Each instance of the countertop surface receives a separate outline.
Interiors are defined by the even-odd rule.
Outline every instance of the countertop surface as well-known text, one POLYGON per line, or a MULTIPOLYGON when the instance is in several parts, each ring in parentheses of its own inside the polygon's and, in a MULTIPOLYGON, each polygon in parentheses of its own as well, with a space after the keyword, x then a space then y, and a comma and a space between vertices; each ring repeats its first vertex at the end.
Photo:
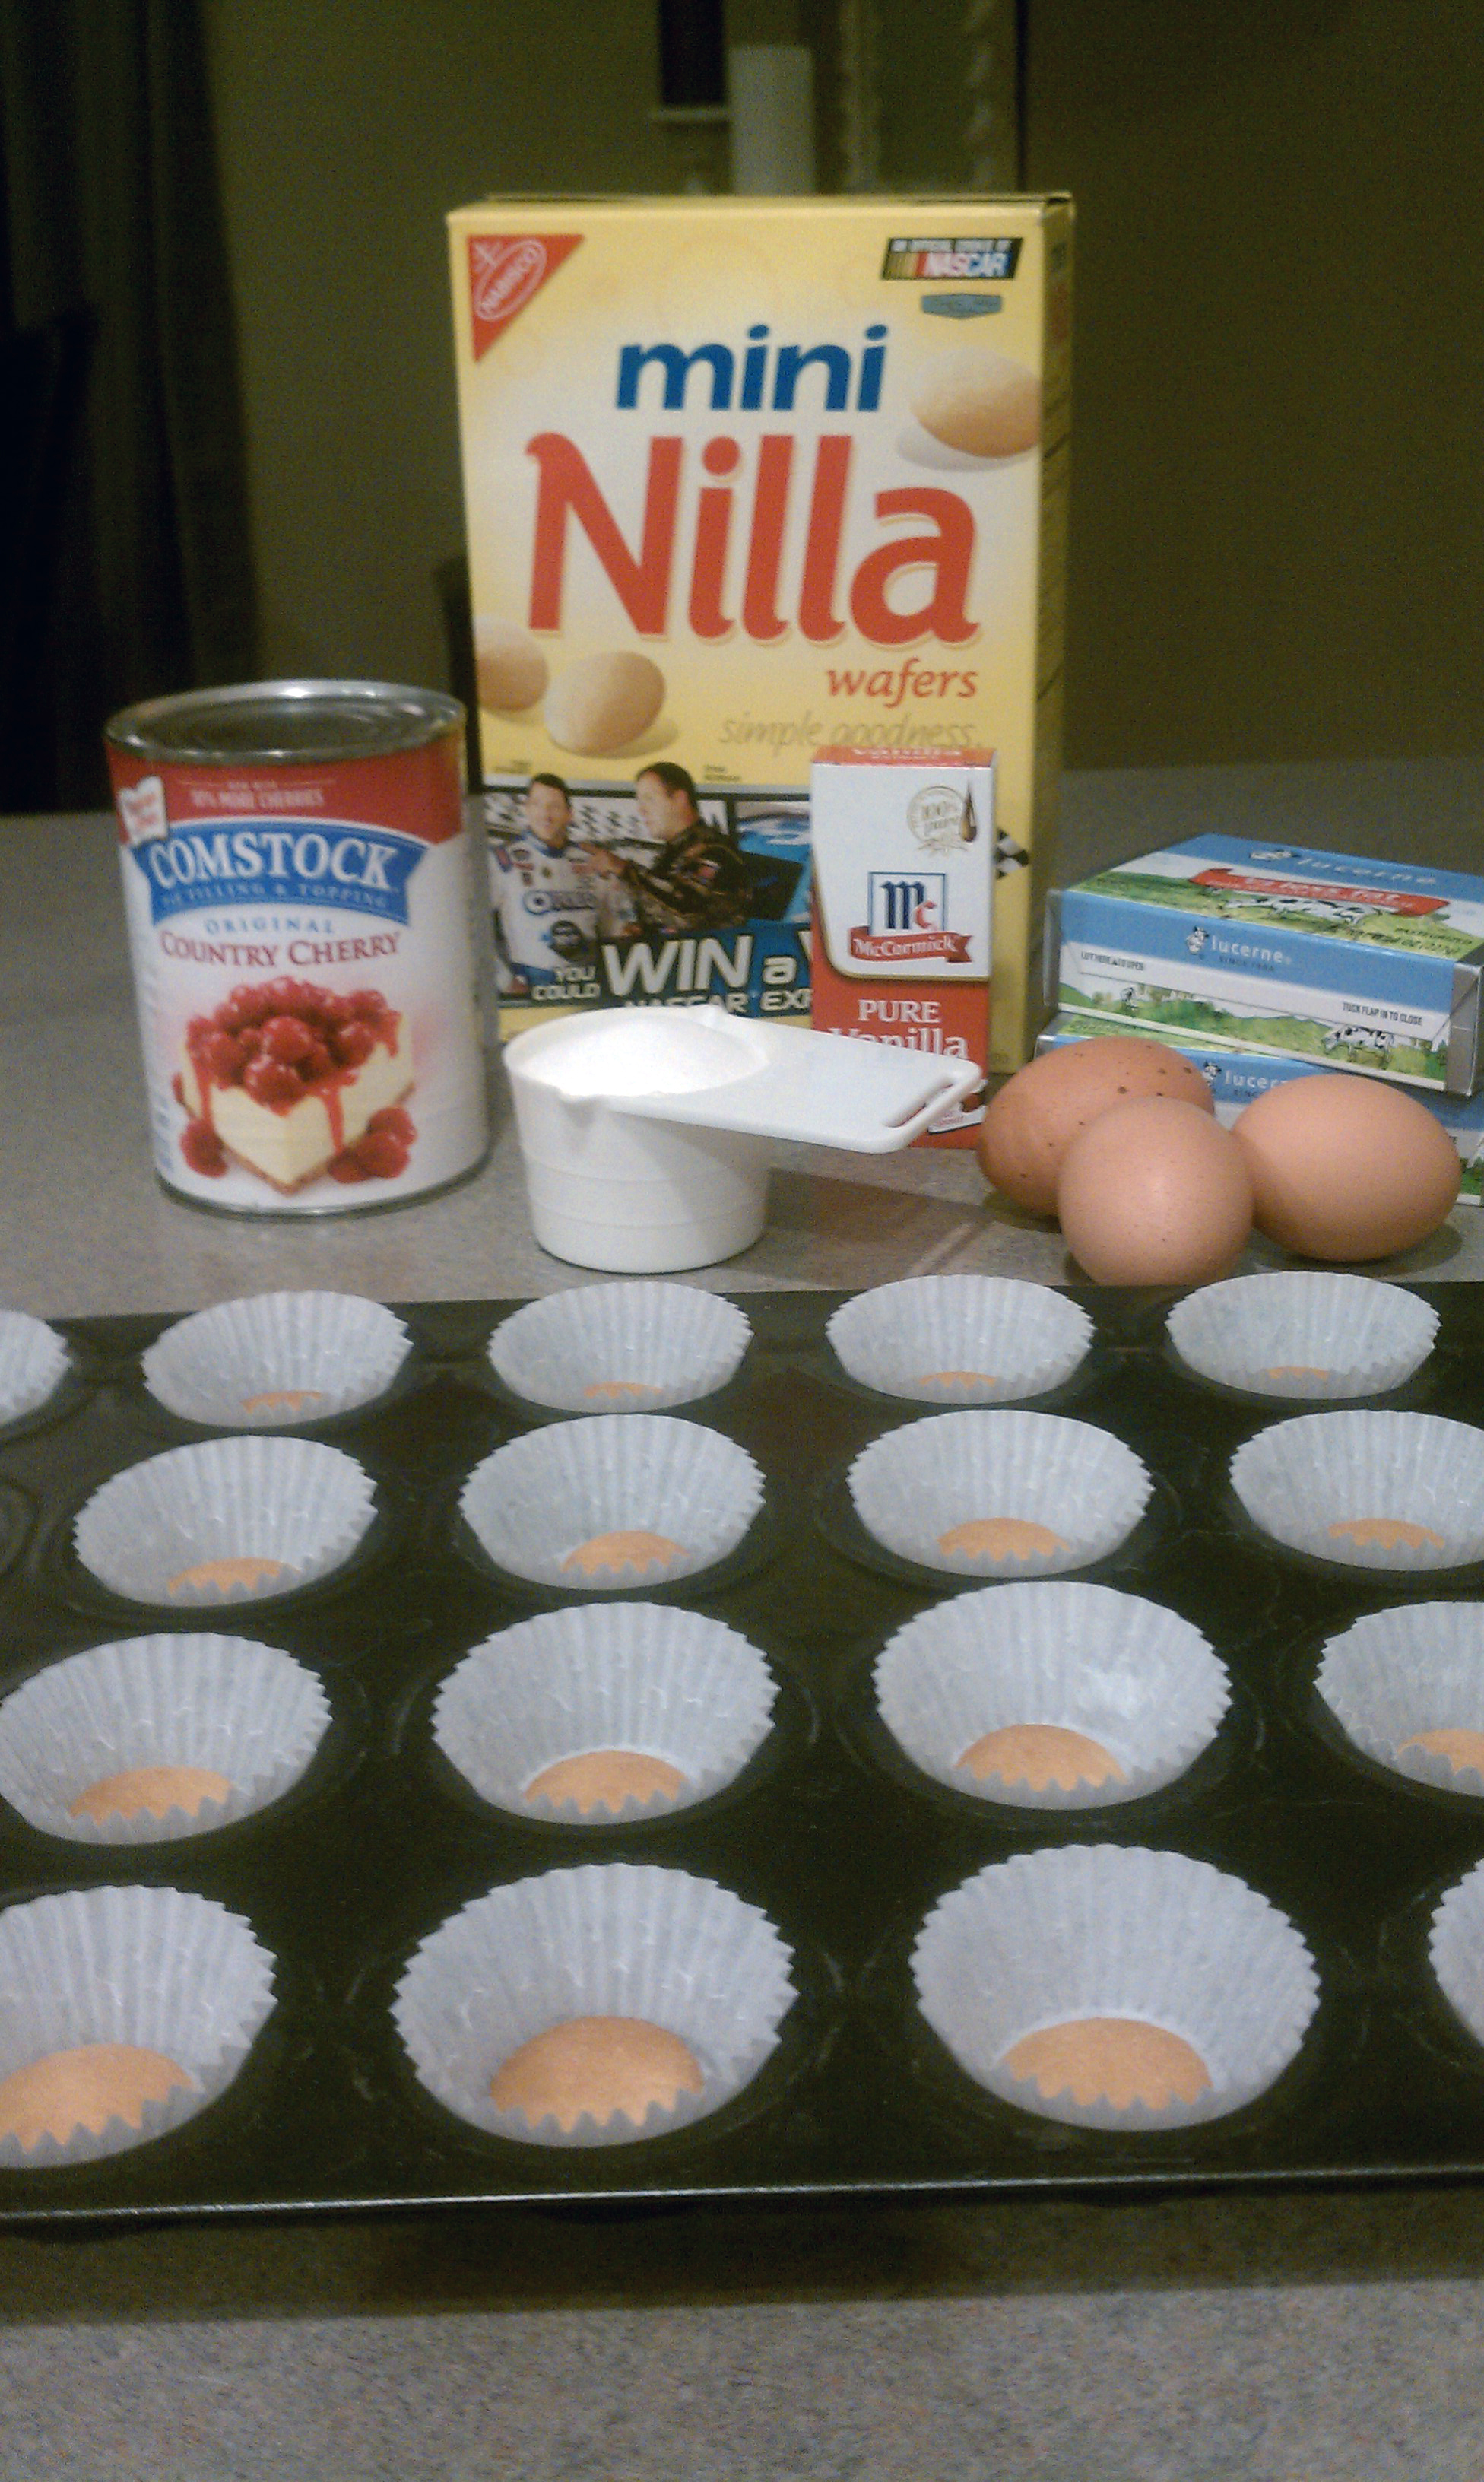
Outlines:
MULTIPOLYGON (((1075 2482, 1439 2482, 1484 2473, 1484 2202, 1469 2189, 770 2214, 739 2208, 641 2217, 209 2226, 55 2242, 0 2236, 0 2471, 8 2482, 51 2475, 330 2482, 687 2476, 687 2482, 981 2481, 1041 2474, 1075 2482)), ((152 1178, 112 828, 105 820, 0 821, 7 864, 0 994, 8 1177, 0 1186, 0 1300, 43 1314, 191 1308, 243 1291, 311 1283, 407 1300, 535 1293, 584 1280, 532 1241, 503 1084, 490 1162, 464 1187, 414 1208, 307 1223, 237 1222, 176 1204, 152 1178)), ((1064 787, 1061 877, 1207 829, 1484 868, 1484 760, 1074 776, 1064 787)), ((778 1148, 766 1234, 744 1256, 691 1280, 723 1289, 863 1282, 961 1266, 1064 1282, 1074 1275, 1055 1231, 988 1201, 971 1153, 871 1158, 778 1148)), ((1450 1279, 1484 1275, 1484 1213, 1463 1207, 1433 1241, 1379 1272, 1450 1279)), ((1281 1263, 1260 1243, 1248 1264, 1281 1263)))

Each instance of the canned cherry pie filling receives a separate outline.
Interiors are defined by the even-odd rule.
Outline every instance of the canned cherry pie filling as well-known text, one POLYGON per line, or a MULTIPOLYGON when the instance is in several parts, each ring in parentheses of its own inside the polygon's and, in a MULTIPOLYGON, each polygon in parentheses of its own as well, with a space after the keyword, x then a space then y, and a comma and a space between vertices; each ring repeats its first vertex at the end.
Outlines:
POLYGON ((117 715, 107 727, 158 1174, 167 1186, 189 1199, 241 1212, 313 1213, 398 1201, 456 1179, 481 1162, 488 1140, 475 968, 477 881, 462 814, 461 708, 437 694, 379 684, 280 681, 159 700, 117 715))

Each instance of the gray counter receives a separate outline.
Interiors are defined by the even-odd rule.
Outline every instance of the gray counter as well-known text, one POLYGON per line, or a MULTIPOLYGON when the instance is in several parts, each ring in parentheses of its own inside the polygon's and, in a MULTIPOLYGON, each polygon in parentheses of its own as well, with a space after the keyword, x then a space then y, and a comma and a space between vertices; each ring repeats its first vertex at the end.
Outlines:
MULTIPOLYGON (((427 2482, 509 2475, 531 2482, 1442 2482, 1484 2472, 1484 2205, 1471 2191, 837 2213, 682 2212, 648 2220, 207 2227, 62 2243, 0 2237, 0 2476, 184 2482, 427 2482)), ((1 822, 5 1175, 0 1180, 0 1300, 45 1314, 188 1307, 275 1283, 325 1284, 408 1300, 534 1292, 581 1280, 533 1244, 506 1112, 489 1165, 464 1188, 415 1209, 303 1224, 237 1223, 174 1204, 151 1179, 115 853, 104 821, 1 822)), ((1063 852, 1068 874, 1207 828, 1484 868, 1484 761, 1082 777, 1067 784, 1063 852)), ((768 1232, 746 1256, 694 1280, 726 1287, 862 1283, 908 1272, 965 1265, 1061 1282, 1072 1274, 1055 1233, 987 1201, 971 1154, 873 1159, 779 1149, 768 1232)), ((1484 1215, 1461 1208, 1444 1232, 1391 1270, 1448 1278, 1484 1274, 1484 1215)))

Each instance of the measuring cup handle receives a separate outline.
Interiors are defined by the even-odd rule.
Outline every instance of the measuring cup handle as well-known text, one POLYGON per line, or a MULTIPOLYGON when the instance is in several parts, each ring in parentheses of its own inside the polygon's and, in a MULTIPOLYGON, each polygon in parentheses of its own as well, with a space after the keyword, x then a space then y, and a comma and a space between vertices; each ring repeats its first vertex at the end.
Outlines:
POLYGON ((922 1106, 900 1121, 884 1124, 871 1150, 886 1152, 903 1149, 927 1130, 949 1111, 961 1103, 984 1082, 984 1071, 976 1063, 967 1062, 946 1074, 944 1083, 922 1106))

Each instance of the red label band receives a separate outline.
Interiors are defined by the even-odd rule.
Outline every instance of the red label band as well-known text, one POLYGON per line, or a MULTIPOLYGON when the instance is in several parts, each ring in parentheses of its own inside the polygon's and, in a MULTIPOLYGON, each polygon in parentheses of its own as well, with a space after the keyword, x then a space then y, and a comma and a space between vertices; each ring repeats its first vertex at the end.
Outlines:
POLYGON ((417 749, 325 764, 244 759, 240 764, 185 765, 109 749, 108 755, 120 823, 121 843, 165 834, 170 825, 199 825, 214 818, 325 820, 385 828, 436 845, 462 832, 462 744, 458 729, 455 728, 417 749))
POLYGON ((969 935, 947 930, 907 933, 873 934, 862 925, 848 931, 849 954, 866 962, 887 964, 895 962, 935 959, 953 964, 970 964, 969 935))

